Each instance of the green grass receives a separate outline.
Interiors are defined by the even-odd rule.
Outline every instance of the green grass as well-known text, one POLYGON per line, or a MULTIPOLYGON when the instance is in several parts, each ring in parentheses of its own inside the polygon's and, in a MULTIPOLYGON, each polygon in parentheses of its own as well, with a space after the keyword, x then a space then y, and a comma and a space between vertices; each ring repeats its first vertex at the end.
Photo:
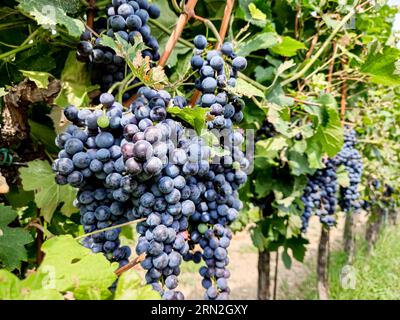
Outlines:
MULTIPOLYGON (((330 281, 330 299, 345 300, 383 300, 400 299, 400 227, 388 226, 382 233, 371 254, 367 254, 365 243, 359 241, 356 255, 348 277, 349 281, 343 281, 343 276, 346 269, 346 255, 342 252, 332 252, 330 259, 329 277, 330 281)), ((315 266, 306 265, 305 266, 311 270, 309 276, 299 287, 294 290, 290 290, 284 282, 281 288, 281 292, 286 299, 317 299, 315 266)))

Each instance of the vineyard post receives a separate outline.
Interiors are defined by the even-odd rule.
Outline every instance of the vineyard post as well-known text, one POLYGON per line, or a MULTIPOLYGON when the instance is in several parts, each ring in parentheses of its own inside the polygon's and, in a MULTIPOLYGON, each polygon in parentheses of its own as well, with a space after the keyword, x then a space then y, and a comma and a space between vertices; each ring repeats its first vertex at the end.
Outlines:
POLYGON ((353 230, 354 220, 354 216, 352 212, 347 212, 345 218, 345 223, 343 237, 343 244, 344 252, 346 253, 347 257, 347 263, 350 264, 352 263, 354 255, 354 237, 353 230))
POLYGON ((329 252, 328 254, 329 248, 329 229, 322 225, 320 238, 318 250, 317 271, 317 287, 318 295, 320 300, 328 300, 329 298, 328 289, 329 291, 328 278, 328 268, 327 268, 329 261, 328 260, 329 252))
POLYGON ((257 296, 259 300, 271 300, 270 291, 270 252, 266 249, 263 250, 265 251, 259 251, 258 258, 258 291, 257 296))
POLYGON ((275 266, 274 279, 273 296, 273 300, 276 300, 277 298, 278 279, 279 261, 279 248, 277 248, 275 259, 275 266))
POLYGON ((375 212, 372 213, 372 221, 370 218, 366 232, 367 250, 369 254, 370 254, 374 245, 378 239, 379 234, 381 227, 382 224, 384 220, 384 213, 382 208, 377 208, 375 212))
MULTIPOLYGON (((270 275, 271 271, 270 267, 271 263, 271 254, 268 248, 264 248, 264 250, 258 250, 258 285, 257 296, 259 300, 271 300, 271 282, 270 275)), ((264 218, 268 216, 269 212, 267 207, 262 209, 262 214, 264 218)))

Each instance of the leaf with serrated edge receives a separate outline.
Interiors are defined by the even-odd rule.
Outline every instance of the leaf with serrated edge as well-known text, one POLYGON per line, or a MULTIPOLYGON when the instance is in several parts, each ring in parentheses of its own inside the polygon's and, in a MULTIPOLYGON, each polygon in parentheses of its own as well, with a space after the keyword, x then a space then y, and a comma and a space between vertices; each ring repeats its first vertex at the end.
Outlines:
POLYGON ((37 22, 39 24, 47 28, 53 28, 57 25, 61 25, 65 26, 69 34, 73 37, 77 38, 85 31, 85 27, 82 21, 69 17, 61 6, 51 0, 17 0, 19 3, 18 8, 25 13, 33 17, 37 22))
POLYGON ((280 43, 270 48, 271 51, 279 55, 281 55, 287 57, 291 57, 296 55, 298 50, 306 49, 306 47, 303 43, 292 38, 287 36, 283 36, 285 37, 282 37, 280 43))
POLYGON ((38 271, 39 272, 48 274, 49 283, 54 285, 58 291, 62 292, 71 291, 77 299, 105 299, 109 297, 111 293, 108 289, 117 278, 114 272, 115 268, 102 254, 93 254, 90 249, 85 248, 69 235, 51 238, 43 244, 42 249, 46 255, 38 271))
POLYGON ((36 204, 41 210, 41 214, 45 219, 46 221, 50 222, 54 212, 60 203, 64 203, 60 210, 64 215, 69 216, 78 210, 71 204, 76 195, 76 190, 70 186, 58 186, 55 181, 55 175, 47 161, 35 160, 28 163, 27 167, 20 168, 20 174, 24 190, 29 191, 35 191, 35 200, 36 204))
POLYGON ((169 107, 168 109, 167 107, 167 112, 185 121, 191 125, 199 135, 204 127, 205 129, 206 118, 206 114, 209 112, 209 108, 193 107, 195 108, 186 107, 182 109, 178 107, 169 107))
POLYGON ((31 242, 32 238, 29 233, 29 232, 21 228, 11 228, 7 226, 17 217, 17 213, 10 207, 7 207, 1 204, 0 205, 0 265, 2 265, 9 270, 12 270, 19 267, 21 261, 27 261, 27 252, 25 248, 25 245, 31 242))
POLYGON ((255 51, 257 51, 261 49, 266 49, 271 47, 277 44, 278 42, 278 37, 276 33, 270 32, 265 32, 267 33, 262 33, 254 36, 248 40, 245 41, 240 44, 238 49, 237 54, 241 56, 246 56, 255 51))
POLYGON ((227 90, 231 93, 241 96, 245 96, 250 98, 255 97, 260 97, 264 98, 265 96, 263 92, 246 81, 240 78, 238 79, 237 79, 235 87, 229 87, 228 85, 227 90))
POLYGON ((114 299, 117 300, 157 300, 161 299, 159 293, 153 290, 153 288, 149 285, 142 285, 142 279, 139 275, 135 270, 132 269, 123 273, 119 279, 114 299))
POLYGON ((31 81, 33 81, 39 89, 40 88, 44 89, 48 88, 49 80, 50 77, 52 77, 50 74, 45 72, 31 71, 20 70, 21 73, 31 81))

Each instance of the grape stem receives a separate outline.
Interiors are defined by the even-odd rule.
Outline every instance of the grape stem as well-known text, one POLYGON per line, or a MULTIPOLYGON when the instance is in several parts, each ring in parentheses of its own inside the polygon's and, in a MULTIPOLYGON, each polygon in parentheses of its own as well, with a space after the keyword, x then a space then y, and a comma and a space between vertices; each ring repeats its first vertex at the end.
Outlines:
POLYGON ((282 81, 281 85, 284 86, 302 77, 311 67, 317 60, 325 50, 339 31, 343 28, 346 24, 356 12, 354 8, 353 7, 350 11, 335 28, 316 53, 302 69, 289 78, 283 81, 282 81))
POLYGON ((10 51, 4 53, 0 55, 0 60, 3 60, 9 57, 10 56, 14 55, 19 52, 26 50, 32 47, 35 44, 31 43, 33 44, 28 44, 24 46, 21 46, 17 48, 10 51))
POLYGON ((122 224, 116 225, 102 229, 98 230, 76 237, 75 236, 75 240, 79 240, 87 237, 107 231, 111 230, 125 226, 136 224, 146 220, 146 218, 141 218, 143 219, 139 219, 132 221, 127 222, 122 224))
MULTIPOLYGON (((346 108, 347 92, 347 80, 343 81, 343 82, 341 86, 341 93, 340 112, 342 128, 344 125, 346 108)), ((342 63, 344 64, 344 59, 342 63)))
POLYGON ((174 9, 176 13, 180 14, 182 12, 180 7, 179 6, 177 2, 177 0, 172 0, 171 2, 174 9))
MULTIPOLYGON (((163 68, 164 68, 172 52, 176 45, 179 40, 184 28, 190 19, 195 15, 194 10, 198 0, 189 0, 186 4, 183 11, 179 17, 175 29, 171 33, 168 41, 165 47, 165 49, 159 61, 158 65, 163 68)), ((168 34, 169 32, 168 28, 155 21, 152 21, 152 25, 153 24, 168 34)), ((123 104, 128 107, 133 101, 135 99, 135 95, 134 95, 123 104)))
POLYGON ((206 27, 208 27, 212 31, 216 38, 218 42, 217 44, 217 48, 222 42, 222 40, 218 31, 214 24, 208 19, 202 17, 195 14, 194 13, 193 18, 196 20, 200 21, 206 25, 206 27))
MULTIPOLYGON (((334 68, 335 58, 337 54, 337 45, 336 41, 333 41, 333 54, 332 58, 330 62, 328 75, 327 80, 330 85, 332 82, 332 76, 334 68)), ((328 87, 327 90, 328 94, 331 90, 331 87, 328 87)))
POLYGON ((118 276, 132 268, 141 262, 145 259, 145 253, 143 253, 137 257, 124 266, 121 267, 116 270, 115 273, 118 276))

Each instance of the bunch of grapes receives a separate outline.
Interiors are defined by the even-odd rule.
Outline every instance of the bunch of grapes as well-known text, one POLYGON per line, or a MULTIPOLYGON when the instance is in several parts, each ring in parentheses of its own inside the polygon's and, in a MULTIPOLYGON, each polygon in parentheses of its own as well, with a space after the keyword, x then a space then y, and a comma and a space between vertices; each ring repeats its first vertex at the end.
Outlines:
POLYGON ((340 199, 339 204, 343 211, 348 212, 352 211, 356 212, 360 210, 362 206, 362 202, 358 188, 361 181, 363 169, 363 165, 361 156, 359 152, 355 147, 357 140, 355 131, 347 129, 344 136, 344 145, 340 152, 335 156, 334 161, 337 166, 344 165, 347 172, 348 172, 350 185, 347 187, 340 187, 340 199))
POLYGON ((156 91, 144 87, 139 90, 137 99, 132 103, 131 110, 138 121, 137 125, 129 124, 124 127, 124 139, 122 149, 127 176, 141 184, 140 192, 132 193, 132 202, 134 206, 132 213, 132 219, 147 218, 137 225, 137 230, 140 235, 136 249, 138 255, 145 253, 146 257, 141 266, 147 270, 146 281, 167 300, 183 299, 183 295, 180 291, 176 291, 182 256, 188 254, 189 246, 187 240, 188 218, 195 213, 195 202, 200 196, 188 182, 188 178, 198 172, 200 159, 190 154, 191 147, 196 145, 190 138, 186 137, 184 128, 181 124, 171 119, 166 119, 166 107, 174 102, 166 91, 156 91))
MULTIPOLYGON (((200 268, 207 299, 227 299, 230 291, 227 281, 230 275, 226 268, 229 262, 227 249, 233 236, 229 226, 237 217, 242 206, 238 196, 238 189, 246 182, 249 163, 242 150, 243 134, 232 127, 243 119, 244 101, 228 90, 236 85, 237 74, 246 68, 246 59, 234 55, 232 43, 224 43, 220 51, 215 50, 207 51, 207 39, 199 35, 195 39, 195 54, 192 60, 192 67, 199 72, 195 87, 202 92, 199 106, 210 108, 206 127, 213 129, 218 141, 210 147, 204 139, 167 116, 167 106, 186 107, 187 100, 179 96, 172 97, 167 91, 145 87, 135 90, 136 96, 128 111, 109 93, 100 94, 98 108, 77 110, 73 105, 65 108, 65 117, 74 124, 57 137, 56 144, 62 149, 53 166, 58 184, 69 184, 78 189, 76 204, 81 213, 81 220, 85 233, 103 230, 84 238, 84 245, 96 252, 102 252, 112 261, 119 261, 121 267, 127 263, 130 253, 129 247, 120 247, 118 223, 143 219, 137 226, 139 237, 136 249, 138 255, 146 254, 141 264, 146 271, 146 281, 167 300, 182 300, 184 295, 177 289, 181 260, 205 261, 206 267, 200 268)), ((159 58, 157 41, 151 35, 147 23, 149 18, 158 18, 161 10, 144 0, 129 1, 123 0, 113 0, 107 11, 107 23, 99 18, 96 31, 114 38, 118 36, 133 44, 140 35, 149 49, 143 50, 142 55, 156 62, 159 58)), ((125 78, 126 62, 111 49, 104 46, 87 30, 78 46, 77 60, 88 62, 93 82, 101 85, 102 91, 106 91, 115 83, 125 78)))
MULTIPOLYGON (((235 87, 238 71, 244 70, 247 64, 246 59, 234 55, 232 43, 224 43, 220 51, 216 50, 206 51, 207 39, 200 35, 195 37, 194 42, 196 49, 191 62, 193 69, 197 71, 196 88, 202 92, 199 102, 200 106, 210 108, 208 117, 207 126, 219 140, 218 147, 224 150, 223 155, 213 155, 211 163, 205 163, 196 175, 189 178, 190 184, 197 187, 199 195, 196 205, 196 212, 190 217, 191 227, 189 246, 191 250, 195 250, 197 243, 202 248, 202 257, 207 266, 200 268, 200 273, 203 278, 202 285, 206 290, 205 299, 227 299, 230 291, 227 281, 231 273, 226 269, 229 261, 227 249, 233 236, 229 226, 237 217, 242 204, 239 199, 237 190, 246 182, 247 177, 245 170, 250 166, 241 149, 244 139, 241 131, 233 129, 233 125, 240 122, 243 118, 242 111, 245 105, 242 99, 229 92, 229 87, 235 87)), ((199 255, 197 251, 184 258, 199 262, 199 255)))
MULTIPOLYGON (((69 184, 78 189, 78 195, 75 204, 80 209, 81 221, 85 233, 90 233, 126 222, 131 209, 130 194, 137 186, 135 182, 122 175, 125 169, 121 148, 123 124, 137 122, 133 116, 123 115, 123 109, 122 105, 114 101, 114 97, 109 94, 103 94, 100 98, 106 110, 97 109, 93 110, 85 109, 79 110, 73 106, 67 107, 64 111, 65 117, 73 123, 67 127, 66 131, 58 135, 56 139, 56 144, 61 150, 53 165, 56 175, 56 180, 59 185, 69 184)), ((120 247, 119 237, 120 229, 116 228, 84 238, 84 245, 91 248, 93 252, 103 252, 111 261, 119 261, 121 266, 125 265, 130 254, 130 247, 120 247)))
POLYGON ((209 129, 215 129, 232 128, 233 123, 240 123, 243 118, 242 110, 245 106, 242 100, 226 91, 228 87, 235 87, 238 71, 242 71, 247 67, 247 62, 245 58, 236 56, 233 51, 233 45, 229 41, 223 44, 221 50, 206 50, 207 44, 207 40, 203 35, 199 35, 194 38, 195 53, 191 60, 191 66, 197 72, 198 76, 195 81, 195 88, 202 92, 201 98, 199 102, 202 107, 210 108, 210 115, 214 118, 207 123, 209 129))
MULTIPOLYGON (((149 4, 147 0, 136 0, 131 1, 121 0, 113 0, 111 5, 107 11, 107 21, 99 19, 94 27, 97 34, 105 34, 110 37, 114 38, 118 35, 127 42, 134 44, 138 37, 142 39, 147 48, 142 52, 143 57, 148 57, 152 61, 156 61, 160 60, 158 40, 151 35, 151 29, 148 23, 149 19, 157 19, 160 15, 160 9, 155 4, 149 4)), ((81 37, 81 41, 78 45, 77 57, 79 61, 88 63, 89 68, 91 75, 92 83, 100 85, 102 92, 109 90, 114 83, 122 81, 130 70, 126 70, 126 63, 123 58, 117 56, 114 50, 108 47, 101 45, 101 40, 94 35, 91 31, 87 30, 81 37)), ((125 98, 129 98, 134 93, 134 90, 125 94, 125 98)))
POLYGON ((304 211, 301 217, 302 223, 302 232, 306 231, 308 227, 309 219, 314 211, 320 218, 320 222, 330 227, 335 225, 336 221, 334 216, 337 205, 337 196, 338 186, 335 161, 332 159, 327 159, 325 162, 325 168, 317 170, 313 175, 308 177, 308 181, 301 199, 304 205, 304 211))
POLYGON ((257 130, 255 139, 256 141, 256 142, 260 140, 267 139, 274 137, 276 134, 275 126, 266 119, 263 124, 261 128, 257 130))

